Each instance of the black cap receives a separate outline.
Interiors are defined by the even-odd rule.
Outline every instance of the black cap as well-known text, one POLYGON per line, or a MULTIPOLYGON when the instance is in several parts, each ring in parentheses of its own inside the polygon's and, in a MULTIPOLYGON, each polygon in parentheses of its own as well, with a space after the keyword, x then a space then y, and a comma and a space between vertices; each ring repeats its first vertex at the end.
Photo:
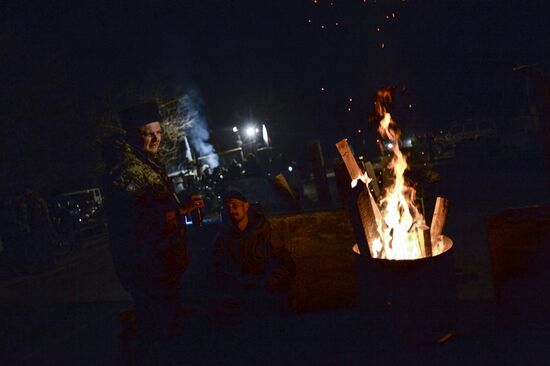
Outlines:
POLYGON ((248 202, 247 201, 243 194, 238 191, 233 190, 228 192, 224 195, 224 202, 226 202, 231 199, 236 199, 240 200, 244 202, 248 202))
POLYGON ((148 102, 123 110, 118 113, 122 126, 126 131, 130 131, 153 122, 161 122, 161 117, 159 111, 158 106, 156 102, 148 102))

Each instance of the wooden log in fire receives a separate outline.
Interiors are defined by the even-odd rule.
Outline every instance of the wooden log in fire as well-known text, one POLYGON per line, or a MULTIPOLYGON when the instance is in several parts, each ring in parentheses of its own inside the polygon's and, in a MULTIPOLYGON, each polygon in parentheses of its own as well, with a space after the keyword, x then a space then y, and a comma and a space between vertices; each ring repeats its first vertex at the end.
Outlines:
MULTIPOLYGON (((371 194, 367 186, 359 195, 357 201, 357 206, 361 220, 365 236, 369 247, 372 248, 375 242, 380 236, 378 229, 377 221, 381 223, 381 216, 378 207, 371 194)), ((361 254, 369 256, 371 255, 369 248, 363 248, 358 243, 361 254)))
POLYGON ((342 140, 335 144, 344 162, 352 181, 359 179, 363 175, 362 171, 358 165, 346 139, 342 139, 342 140))
POLYGON ((371 185, 373 190, 374 196, 375 199, 378 200, 380 196, 380 190, 377 177, 376 176, 372 163, 368 161, 364 163, 364 167, 367 174, 371 180, 371 185))
POLYGON ((432 255, 432 246, 430 229, 427 225, 422 227, 418 227, 417 229, 417 233, 420 250, 422 257, 431 257, 432 255))
POLYGON ((432 242, 436 243, 438 239, 442 234, 444 225, 445 225, 446 218, 448 211, 448 207, 449 203, 447 199, 442 197, 437 197, 434 211, 431 224, 430 230, 430 234, 432 242))
MULTIPOLYGON (((346 139, 343 139, 336 144, 337 149, 341 155, 345 165, 352 180, 360 179, 364 174, 363 170, 358 165, 346 139)), ((368 162, 363 163, 366 173, 369 179, 369 184, 372 188, 374 193, 374 198, 378 199, 380 195, 380 191, 378 183, 374 169, 371 162, 367 161, 368 162)))
MULTIPOLYGON (((372 248, 376 239, 380 238, 380 234, 378 231, 378 226, 377 222, 383 222, 379 209, 365 181, 365 186, 358 196, 357 201, 357 209, 358 209, 365 236, 369 247, 372 248)), ((340 153, 352 180, 356 180, 363 176, 363 172, 358 165, 345 138, 336 144, 336 146, 340 153)), ((365 247, 364 243, 359 242, 358 244, 361 255, 370 256, 370 249, 365 247)))

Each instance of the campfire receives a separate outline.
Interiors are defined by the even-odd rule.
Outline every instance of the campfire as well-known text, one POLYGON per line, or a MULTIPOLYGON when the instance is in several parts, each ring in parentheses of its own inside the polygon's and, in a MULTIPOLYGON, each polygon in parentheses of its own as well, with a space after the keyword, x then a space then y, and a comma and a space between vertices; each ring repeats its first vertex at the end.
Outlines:
POLYGON ((416 205, 416 190, 406 182, 405 173, 408 168, 406 155, 399 148, 400 132, 387 109, 391 101, 391 95, 389 90, 378 91, 374 109, 381 118, 378 129, 382 138, 387 138, 393 142, 391 146, 392 154, 391 160, 386 168, 391 172, 391 178, 377 201, 369 189, 377 181, 372 169, 361 170, 355 159, 346 139, 339 141, 336 146, 341 155, 352 180, 352 188, 356 187, 360 180, 365 186, 357 198, 357 207, 368 247, 359 242, 354 250, 363 255, 369 255, 373 258, 393 260, 410 260, 436 256, 448 250, 452 245, 452 241, 442 234, 448 208, 448 200, 442 197, 437 197, 435 208, 430 227, 426 224, 426 220, 416 205))

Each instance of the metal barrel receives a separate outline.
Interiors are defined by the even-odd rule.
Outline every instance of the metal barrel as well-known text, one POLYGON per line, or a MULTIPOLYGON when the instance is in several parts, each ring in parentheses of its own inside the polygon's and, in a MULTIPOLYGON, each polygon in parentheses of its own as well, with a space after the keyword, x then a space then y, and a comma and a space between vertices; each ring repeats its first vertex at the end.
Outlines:
POLYGON ((391 313, 397 327, 415 339, 421 339, 429 341, 436 340, 454 327, 455 317, 452 306, 456 305, 454 263, 451 246, 440 255, 412 260, 390 260, 373 258, 360 254, 354 249, 354 257, 357 280, 358 305, 360 309, 366 316, 378 312, 387 312, 391 313))

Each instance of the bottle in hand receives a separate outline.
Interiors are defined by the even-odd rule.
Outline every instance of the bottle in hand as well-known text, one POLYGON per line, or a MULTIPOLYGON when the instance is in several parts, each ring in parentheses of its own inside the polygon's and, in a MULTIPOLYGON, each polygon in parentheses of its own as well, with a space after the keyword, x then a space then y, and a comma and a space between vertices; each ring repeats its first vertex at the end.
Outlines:
POLYGON ((194 227, 202 227, 203 225, 203 216, 202 209, 199 208, 191 212, 191 216, 192 222, 194 227))

